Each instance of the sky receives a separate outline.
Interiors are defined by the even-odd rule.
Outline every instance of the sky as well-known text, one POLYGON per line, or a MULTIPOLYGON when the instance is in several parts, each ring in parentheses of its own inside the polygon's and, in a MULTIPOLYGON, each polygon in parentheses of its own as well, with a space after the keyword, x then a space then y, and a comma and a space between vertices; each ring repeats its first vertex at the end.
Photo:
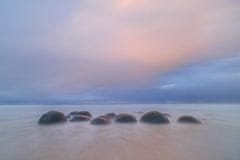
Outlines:
POLYGON ((39 1, 25 0, 0 0, 0 104, 71 104, 94 103, 236 103, 240 102, 240 23, 239 19, 240 11, 240 1, 236 0, 123 0, 74 0, 70 1, 64 0, 43 0, 39 1))

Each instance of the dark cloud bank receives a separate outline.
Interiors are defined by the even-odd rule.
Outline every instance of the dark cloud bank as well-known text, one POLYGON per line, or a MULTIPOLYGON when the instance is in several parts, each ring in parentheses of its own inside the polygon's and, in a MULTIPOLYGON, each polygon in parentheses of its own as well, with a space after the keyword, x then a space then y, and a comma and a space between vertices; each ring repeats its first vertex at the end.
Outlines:
POLYGON ((3 104, 94 104, 101 103, 105 104, 112 103, 240 103, 240 57, 234 57, 232 58, 213 60, 206 62, 182 67, 167 73, 156 78, 150 83, 141 87, 129 85, 119 86, 99 86, 83 90, 79 90, 77 89, 69 91, 64 91, 62 90, 49 92, 39 89, 39 85, 36 89, 34 86, 26 88, 21 88, 18 86, 14 87, 10 91, 11 86, 1 79, 0 103, 3 104), (4 91, 4 85, 2 84, 8 85, 8 92, 4 91))

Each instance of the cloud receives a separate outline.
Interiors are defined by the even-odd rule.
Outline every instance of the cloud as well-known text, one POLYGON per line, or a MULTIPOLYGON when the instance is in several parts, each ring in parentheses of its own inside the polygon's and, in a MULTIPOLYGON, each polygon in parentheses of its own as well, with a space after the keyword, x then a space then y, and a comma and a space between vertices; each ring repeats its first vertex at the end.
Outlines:
POLYGON ((176 83, 171 83, 173 84, 169 84, 163 85, 159 88, 161 89, 172 89, 176 87, 176 83))
MULTIPOLYGON (((89 0, 65 2, 51 1, 51 5, 43 1, 34 3, 27 0, 23 0, 20 5, 17 1, 13 3, 9 1, 0 2, 2 7, 0 16, 3 20, 0 31, 0 78, 0 88, 2 97, 8 97, 12 95, 16 97, 38 97, 47 96, 56 99, 64 99, 64 97, 73 97, 79 99, 89 92, 98 92, 107 88, 118 90, 129 88, 141 89, 154 83, 158 77, 163 78, 165 74, 183 66, 221 57, 227 57, 239 54, 240 49, 238 44, 240 37, 238 18, 240 11, 240 3, 233 0, 181 0, 120 0, 89 0)), ((166 82, 161 86, 179 88, 179 78, 177 82, 166 82), (176 86, 170 86, 176 83, 176 86)), ((220 79, 235 77, 235 73, 227 75, 218 75, 220 79)))
POLYGON ((154 81, 156 82, 144 87, 132 88, 131 87, 118 89, 113 89, 109 88, 98 92, 100 95, 113 98, 117 102, 145 103, 201 103, 239 103, 240 97, 238 93, 240 89, 239 81, 240 79, 239 75, 240 71, 239 67, 240 61, 239 57, 234 57, 232 58, 226 58, 208 61, 175 69, 168 73, 159 77, 159 78, 154 81))
POLYGON ((46 48, 52 52, 57 52, 57 56, 62 57, 65 61, 67 67, 71 62, 69 70, 66 66, 60 69, 69 72, 78 67, 79 73, 71 72, 76 76, 68 75, 64 77, 74 77, 85 85, 94 79, 99 79, 103 83, 114 83, 142 81, 147 81, 160 72, 164 72, 187 63, 190 63, 204 59, 213 57, 228 56, 239 51, 239 47, 235 42, 239 41, 240 34, 238 28, 237 16, 240 11, 240 5, 233 1, 198 0, 192 1, 187 0, 181 1, 152 0, 150 1, 142 0, 138 1, 134 0, 115 1, 105 0, 101 1, 84 1, 83 6, 73 12, 62 26, 57 27, 54 31, 49 34, 43 42, 47 42, 46 48), (86 59, 87 63, 82 63, 82 59, 86 59), (101 79, 102 75, 104 75, 105 79, 101 79))

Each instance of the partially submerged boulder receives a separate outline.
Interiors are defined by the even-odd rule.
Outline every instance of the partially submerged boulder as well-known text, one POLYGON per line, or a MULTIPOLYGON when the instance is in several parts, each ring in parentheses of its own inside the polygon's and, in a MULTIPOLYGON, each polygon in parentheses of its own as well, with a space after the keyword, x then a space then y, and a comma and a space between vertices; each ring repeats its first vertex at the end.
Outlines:
POLYGON ((78 122, 89 121, 91 118, 89 116, 83 115, 78 115, 71 117, 70 122, 78 122))
POLYGON ((74 112, 70 112, 67 117, 67 118, 71 118, 73 116, 77 116, 82 115, 87 116, 91 118, 92 116, 90 112, 86 111, 72 111, 74 112))
POLYGON ((167 113, 162 113, 163 115, 167 117, 171 117, 171 114, 167 113))
POLYGON ((98 116, 106 119, 112 120, 113 119, 109 116, 105 115, 100 115, 102 116, 98 116))
POLYGON ((178 118, 178 122, 183 123, 197 124, 201 124, 201 121, 194 117, 189 115, 186 115, 182 116, 178 118))
POLYGON ((91 124, 94 125, 107 125, 111 123, 111 118, 109 117, 104 116, 100 116, 96 118, 91 121, 91 124))
POLYGON ((57 123, 66 122, 67 120, 66 116, 61 112, 57 111, 48 111, 47 113, 43 114, 40 118, 38 122, 40 124, 52 124, 57 123))
POLYGON ((108 113, 104 116, 107 116, 113 119, 114 118, 117 116, 115 113, 108 113))
POLYGON ((136 123, 137 121, 136 117, 130 114, 126 113, 122 113, 118 115, 117 115, 115 119, 115 122, 120 123, 136 123))
POLYGON ((157 111, 150 111, 152 112, 148 112, 143 115, 140 120, 141 122, 155 124, 166 124, 170 123, 167 117, 168 116, 166 116, 163 114, 157 111))

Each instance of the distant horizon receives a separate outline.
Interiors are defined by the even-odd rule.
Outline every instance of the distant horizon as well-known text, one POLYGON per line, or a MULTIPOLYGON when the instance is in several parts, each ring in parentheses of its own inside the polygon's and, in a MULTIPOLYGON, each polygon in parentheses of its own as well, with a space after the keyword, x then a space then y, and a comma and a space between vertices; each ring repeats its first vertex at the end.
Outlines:
POLYGON ((39 103, 0 103, 0 106, 17 105, 21 106, 24 105, 56 105, 129 105, 143 105, 148 104, 152 105, 157 104, 161 105, 161 104, 165 105, 166 104, 185 104, 187 105, 204 104, 202 105, 207 104, 225 104, 236 104, 236 105, 240 104, 240 102, 175 102, 177 103, 171 102, 145 102, 141 103, 127 102, 115 102, 113 103, 41 103, 43 104, 39 103))

